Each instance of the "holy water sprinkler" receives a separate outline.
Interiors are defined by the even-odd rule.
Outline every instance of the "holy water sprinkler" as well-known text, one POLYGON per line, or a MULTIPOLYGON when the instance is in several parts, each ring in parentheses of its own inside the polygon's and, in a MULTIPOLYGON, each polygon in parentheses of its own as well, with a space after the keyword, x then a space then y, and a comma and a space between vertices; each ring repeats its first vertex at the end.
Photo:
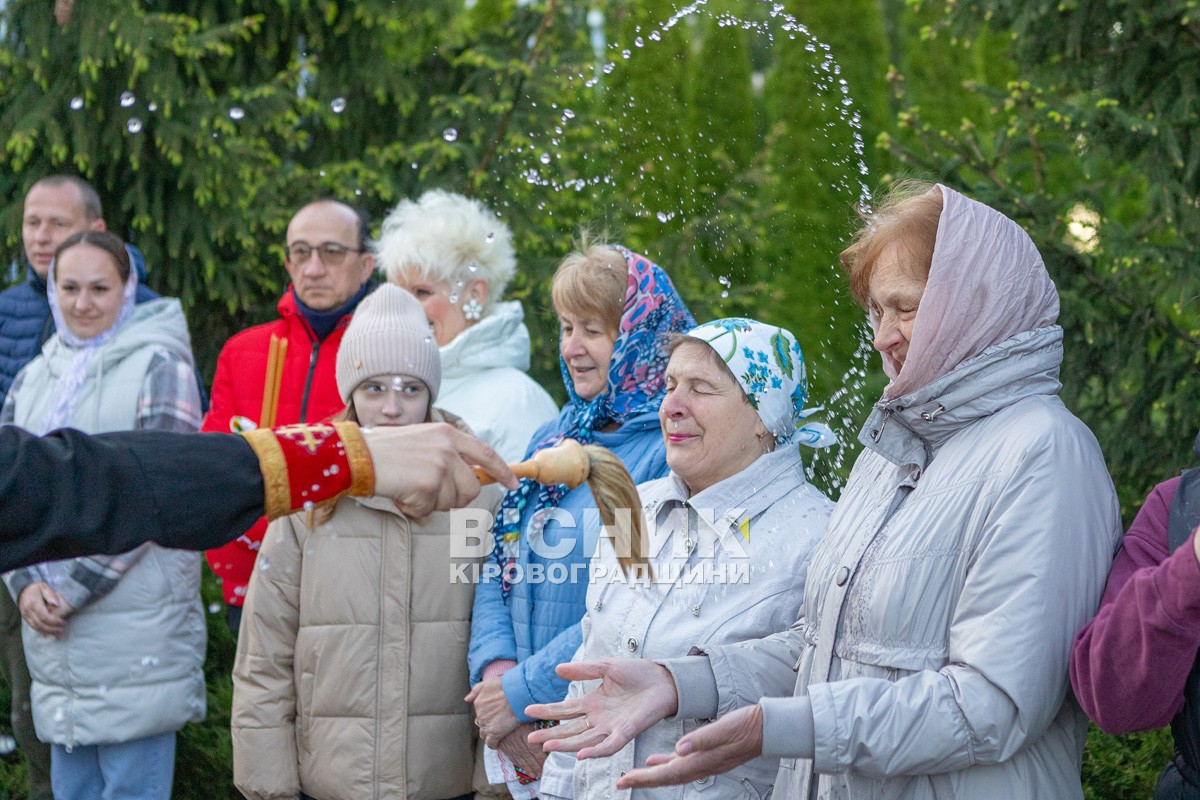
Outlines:
MULTIPOLYGON (((624 575, 648 575, 649 567, 646 557, 647 539, 640 499, 633 481, 621 460, 607 449, 598 445, 583 445, 573 439, 567 438, 555 446, 538 451, 530 459, 510 466, 515 475, 549 485, 563 484, 572 489, 587 481, 604 524, 615 531, 614 545, 624 575)), ((481 483, 492 483, 495 479, 479 468, 475 469, 481 483)))

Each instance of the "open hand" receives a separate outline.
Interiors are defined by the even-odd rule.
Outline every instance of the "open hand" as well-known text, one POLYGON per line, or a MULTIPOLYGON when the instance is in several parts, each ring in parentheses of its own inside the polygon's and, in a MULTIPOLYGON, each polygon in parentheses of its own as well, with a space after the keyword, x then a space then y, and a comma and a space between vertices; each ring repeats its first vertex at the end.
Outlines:
POLYGON ((762 755, 763 708, 757 704, 742 708, 681 738, 677 743, 674 753, 650 755, 646 767, 632 770, 619 778, 616 785, 618 789, 631 789, 683 784, 728 771, 762 755))
POLYGON ((530 705, 525 712, 530 717, 563 721, 560 725, 536 731, 529 736, 530 744, 541 744, 545 751, 576 752, 579 759, 611 756, 644 731, 675 712, 678 706, 678 697, 673 678, 668 670, 657 662, 631 658, 616 658, 593 662, 561 663, 556 669, 558 676, 574 681, 600 679, 600 685, 594 690, 578 697, 570 697, 557 703, 530 705))

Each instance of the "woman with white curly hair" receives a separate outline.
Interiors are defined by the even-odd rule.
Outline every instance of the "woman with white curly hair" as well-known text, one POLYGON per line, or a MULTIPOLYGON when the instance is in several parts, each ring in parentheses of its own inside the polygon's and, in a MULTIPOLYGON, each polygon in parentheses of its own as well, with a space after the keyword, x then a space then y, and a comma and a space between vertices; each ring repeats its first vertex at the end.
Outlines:
POLYGON ((475 433, 509 462, 521 458, 534 431, 559 413, 549 394, 525 373, 530 363, 530 339, 519 301, 499 302, 516 268, 511 231, 483 203, 454 193, 431 189, 416 200, 402 200, 385 220, 376 247, 377 261, 389 280, 412 292, 422 304, 441 354, 443 374, 439 406, 465 420, 475 433))

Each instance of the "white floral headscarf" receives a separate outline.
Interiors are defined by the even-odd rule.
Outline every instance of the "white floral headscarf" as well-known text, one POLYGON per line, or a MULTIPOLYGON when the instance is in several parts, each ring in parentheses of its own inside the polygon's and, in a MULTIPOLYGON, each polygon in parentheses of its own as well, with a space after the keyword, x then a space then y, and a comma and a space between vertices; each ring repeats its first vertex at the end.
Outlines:
POLYGON ((819 422, 804 422, 807 418, 823 408, 803 408, 808 392, 804 355, 791 331, 746 318, 726 318, 708 322, 689 331, 687 335, 708 343, 728 366, 768 430, 780 445, 794 442, 813 448, 824 448, 837 443, 837 437, 829 427, 819 422))

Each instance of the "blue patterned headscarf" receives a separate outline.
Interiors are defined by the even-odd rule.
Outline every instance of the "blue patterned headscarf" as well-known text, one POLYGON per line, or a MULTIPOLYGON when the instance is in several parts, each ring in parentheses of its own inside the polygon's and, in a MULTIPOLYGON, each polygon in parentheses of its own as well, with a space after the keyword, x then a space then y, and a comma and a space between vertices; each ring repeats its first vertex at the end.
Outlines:
POLYGON ((836 436, 828 426, 818 422, 805 422, 806 418, 822 409, 804 407, 808 390, 804 355, 793 334, 785 329, 745 318, 725 318, 706 323, 688 332, 688 336, 699 339, 710 345, 728 366, 769 432, 775 436, 777 446, 794 442, 813 448, 822 448, 837 443, 836 436))
MULTIPOLYGON (((560 354, 560 368, 570 399, 560 431, 537 444, 530 453, 556 445, 565 438, 573 438, 585 444, 594 441, 595 431, 613 422, 620 423, 645 412, 658 410, 665 392, 664 373, 668 359, 664 344, 669 333, 681 333, 695 326, 695 321, 664 271, 644 257, 617 245, 627 264, 627 289, 607 377, 606 390, 589 402, 577 395, 565 361, 560 354)), ((518 554, 522 513, 532 501, 535 514, 530 525, 545 525, 548 509, 556 508, 569 489, 562 485, 546 486, 525 478, 516 490, 508 492, 503 501, 493 531, 496 541, 495 556, 505 575, 502 585, 505 599, 510 591, 506 573, 518 554)))

